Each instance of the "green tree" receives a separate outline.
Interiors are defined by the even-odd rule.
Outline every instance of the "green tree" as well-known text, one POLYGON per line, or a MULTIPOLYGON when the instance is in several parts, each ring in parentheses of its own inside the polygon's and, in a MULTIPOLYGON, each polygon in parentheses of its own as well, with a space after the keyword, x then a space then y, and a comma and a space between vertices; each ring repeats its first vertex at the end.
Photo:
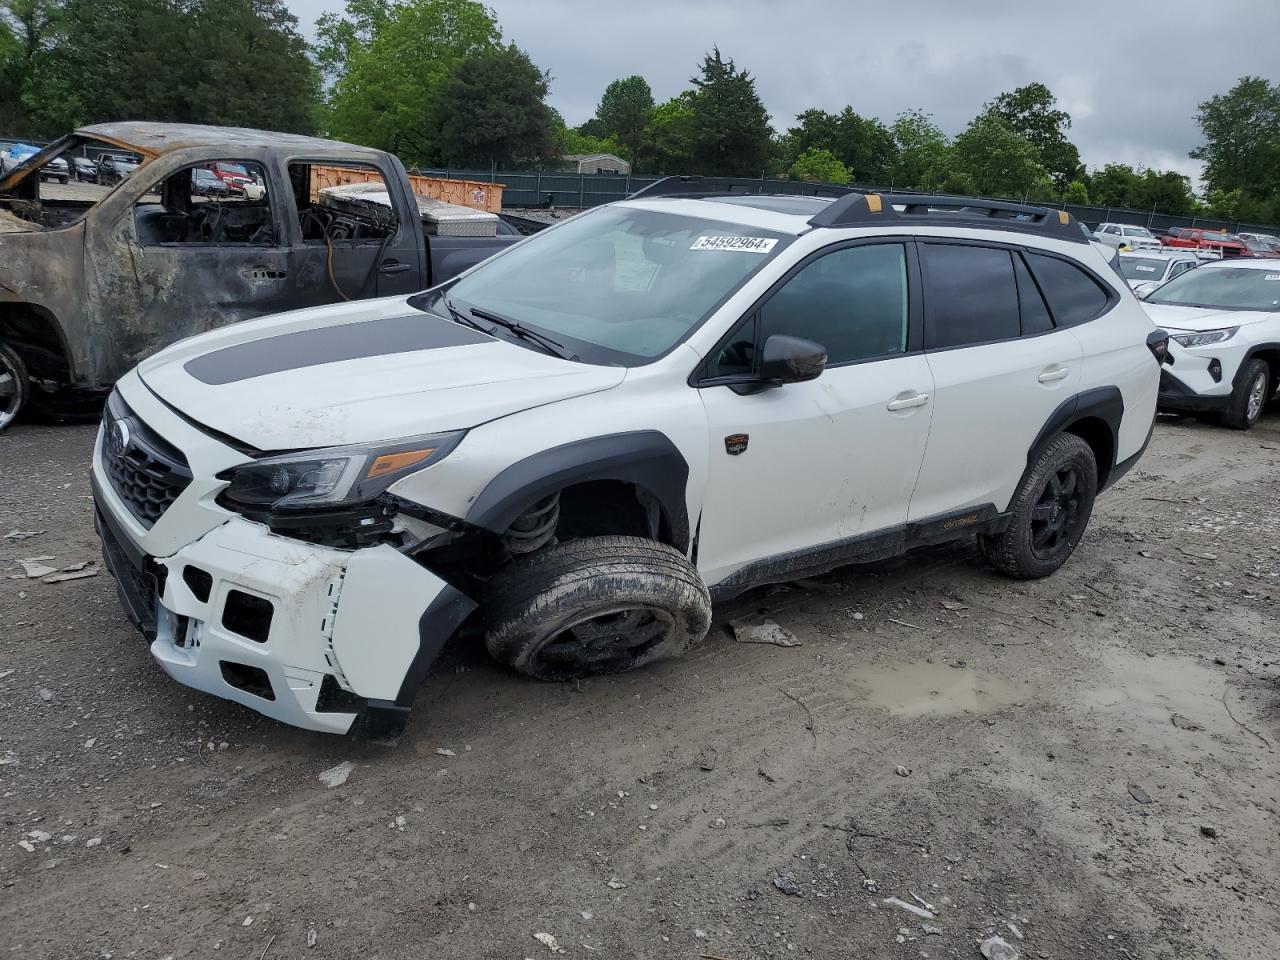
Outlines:
POLYGON ((438 148, 446 163, 463 166, 475 165, 517 167, 542 161, 557 153, 553 114, 544 101, 548 91, 548 78, 515 43, 470 55, 458 64, 445 86, 437 106, 440 119, 438 148))
POLYGON ((1071 119, 1068 113, 1058 108, 1056 99, 1046 85, 1035 82, 1001 94, 983 107, 983 114, 1001 119, 1009 129, 1025 138, 1035 149, 1037 162, 1049 173, 1057 190, 1063 190, 1070 181, 1079 177, 1083 172, 1077 148, 1067 139, 1066 132, 1071 127, 1071 119))
POLYGON ((862 117, 847 105, 838 115, 812 108, 796 116, 799 125, 788 130, 783 142, 784 154, 792 163, 812 149, 827 149, 845 166, 852 177, 862 182, 879 183, 887 179, 897 149, 891 133, 878 119, 862 117))
POLYGON ((1205 162, 1204 180, 1211 191, 1219 191, 1225 194, 1237 189, 1247 196, 1266 197, 1280 190, 1280 84, 1272 84, 1262 77, 1245 76, 1226 94, 1214 96, 1200 104, 1196 118, 1206 142, 1191 151, 1190 156, 1205 162))
POLYGON ((620 156, 624 147, 614 138, 594 136, 583 132, 583 127, 575 128, 568 127, 560 113, 553 108, 548 107, 552 120, 552 136, 557 148, 556 152, 561 155, 609 153, 620 156))
POLYGON ((392 0, 346 0, 344 14, 329 12, 320 16, 316 23, 317 40, 313 46, 313 54, 326 82, 333 82, 345 73, 355 55, 370 44, 377 33, 391 18, 392 0))
POLYGON ((951 195, 975 195, 978 191, 973 180, 968 174, 963 172, 953 171, 944 178, 939 186, 940 193, 951 195))
POLYGON ((1062 199, 1068 203, 1086 205, 1090 203, 1089 193, 1088 188, 1084 182, 1080 180, 1073 180, 1067 186, 1062 195, 1062 199))
POLYGON ((29 104, 39 98, 35 89, 36 75, 65 22, 65 4, 59 0, 0 0, 0 116, 5 118, 3 124, 8 132, 22 136, 34 136, 39 132, 34 125, 37 121, 29 104))
POLYGON ((1146 169, 1140 171, 1130 197, 1130 203, 1138 209, 1155 210, 1162 213, 1183 215, 1192 213, 1196 203, 1189 178, 1174 171, 1161 171, 1146 169))
POLYGON ((945 177, 950 153, 948 139, 929 114, 918 108, 901 113, 890 128, 896 147, 894 161, 889 170, 889 180, 895 189, 913 189, 929 191, 934 190, 945 177))
POLYGON ((655 107, 643 139, 641 158, 644 169, 665 174, 687 173, 693 171, 693 148, 695 136, 695 106, 696 92, 688 90, 655 107))
POLYGON ((425 164, 442 160, 436 141, 440 121, 438 103, 447 83, 463 59, 499 48, 500 30, 490 11, 475 0, 406 0, 388 6, 383 14, 374 6, 358 9, 352 32, 331 23, 323 39, 321 58, 337 74, 329 95, 328 129, 333 136, 397 153, 411 163, 425 164))
POLYGON ((989 114, 982 114, 956 139, 953 148, 953 169, 968 176, 979 194, 996 197, 1020 198, 1043 193, 1047 176, 1045 169, 1040 165, 1036 148, 1025 138, 1012 130, 1000 119, 989 114))
POLYGON ((818 147, 810 147, 795 160, 788 173, 794 179, 825 183, 846 184, 850 181, 849 171, 841 161, 829 149, 818 147))
POLYGON ((644 78, 637 74, 611 82, 606 88, 597 107, 593 120, 588 122, 599 137, 614 137, 622 146, 625 156, 635 167, 655 106, 651 90, 644 78))
POLYGON ((747 70, 738 70, 733 60, 723 58, 717 47, 706 55, 698 76, 691 81, 694 85, 691 160, 698 172, 709 175, 744 176, 759 176, 770 163, 773 153, 773 132, 769 124, 767 112, 756 91, 755 80, 747 70))
POLYGON ((1113 163, 1105 165, 1101 170, 1094 170, 1089 178, 1089 193, 1094 203, 1098 205, 1118 207, 1128 207, 1135 204, 1139 176, 1133 168, 1124 164, 1113 163))

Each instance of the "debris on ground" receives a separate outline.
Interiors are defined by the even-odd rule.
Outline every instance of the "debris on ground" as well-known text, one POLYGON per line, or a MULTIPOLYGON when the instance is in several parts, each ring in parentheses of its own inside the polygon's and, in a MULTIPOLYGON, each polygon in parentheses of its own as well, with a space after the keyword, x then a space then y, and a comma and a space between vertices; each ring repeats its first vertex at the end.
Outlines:
POLYGON ((890 897, 881 901, 884 905, 898 908, 911 913, 923 919, 931 920, 936 918, 935 913, 922 907, 904 901, 895 897, 890 897))
POLYGON ((980 944, 979 949, 983 957, 987 960, 1019 960, 1019 953, 1015 948, 1001 937, 997 935, 989 938, 980 944))
POLYGON ((42 535, 46 531, 26 531, 15 529, 7 533, 4 537, 5 540, 20 541, 42 535))
POLYGON ((1178 713, 1171 714, 1171 722, 1176 728, 1187 731, 1194 732, 1203 731, 1205 728, 1200 724, 1178 713))
POLYGON ((37 579, 57 573, 57 568, 45 565, 44 561, 53 560, 52 555, 33 558, 21 559, 17 562, 23 569, 25 576, 30 579, 37 579))
POLYGON ((627 884, 614 877, 607 882, 607 886, 611 889, 617 890, 626 888, 627 884))
POLYGON ((345 761, 321 772, 318 776, 319 781, 330 789, 343 785, 348 779, 354 769, 354 764, 350 761, 345 761))
POLYGON ((785 894, 791 896, 801 896, 804 891, 793 875, 789 872, 781 873, 772 880, 775 887, 785 894))
POLYGON ((435 753, 438 755, 446 757, 456 757, 456 752, 447 748, 436 748, 435 753))
POLYGON ((897 765, 895 768, 896 775, 903 777, 910 777, 912 770, 902 765, 897 765))
POLYGON ((41 688, 38 692, 40 699, 45 702, 51 702, 55 696, 53 691, 47 688, 41 688))
POLYGON ((697 762, 699 769, 708 772, 714 770, 718 756, 716 749, 712 747, 706 747, 699 753, 697 762))
POLYGON ((923 924, 921 928, 926 935, 930 935, 941 936, 945 934, 943 928, 933 925, 927 924, 923 924))
POLYGON ((737 642, 748 643, 768 644, 784 647, 796 647, 802 645, 801 641, 793 634, 771 619, 766 619, 759 623, 751 623, 741 620, 729 621, 737 642))
POLYGON ((1204 836, 1208 838, 1218 838, 1218 832, 1215 827, 1207 825, 1201 825, 1199 828, 1199 832, 1204 836))
POLYGON ((97 576, 99 571, 97 567, 82 568, 77 569, 53 574, 42 578, 43 583, 50 584, 83 579, 97 576))
POLYGON ((1146 805, 1154 802, 1150 795, 1140 786, 1132 783, 1128 783, 1127 788, 1128 792, 1133 799, 1140 804, 1146 805))
POLYGON ((309 927, 307 933, 307 948, 314 948, 317 941, 317 933, 315 927, 309 927))
POLYGON ((533 938, 545 946, 553 953, 558 953, 563 952, 556 939, 553 935, 543 932, 538 932, 533 934, 533 938))

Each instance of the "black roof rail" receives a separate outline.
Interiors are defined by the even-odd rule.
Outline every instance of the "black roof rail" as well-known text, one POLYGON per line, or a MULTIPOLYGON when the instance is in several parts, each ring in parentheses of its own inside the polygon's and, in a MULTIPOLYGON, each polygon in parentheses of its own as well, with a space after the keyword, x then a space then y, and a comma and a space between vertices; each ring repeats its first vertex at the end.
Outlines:
POLYGON ((864 193, 861 189, 831 184, 784 180, 770 180, 750 178, 689 176, 667 176, 630 194, 626 199, 662 197, 671 196, 704 197, 722 193, 825 197, 837 198, 864 193))
POLYGON ((1072 242, 1088 243, 1088 239, 1070 214, 1064 210, 967 196, 867 193, 842 197, 808 221, 813 227, 834 227, 876 225, 906 226, 919 224, 964 226, 1040 234, 1072 242))

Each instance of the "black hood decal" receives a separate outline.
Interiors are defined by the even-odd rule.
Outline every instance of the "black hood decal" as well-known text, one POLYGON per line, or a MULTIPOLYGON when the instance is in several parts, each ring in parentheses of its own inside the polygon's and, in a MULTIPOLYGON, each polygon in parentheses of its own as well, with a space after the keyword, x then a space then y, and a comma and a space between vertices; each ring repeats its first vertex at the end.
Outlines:
POLYGON ((411 314, 299 331, 226 347, 187 361, 183 368, 194 378, 210 385, 224 385, 270 374, 322 364, 424 350, 496 342, 481 332, 426 313, 411 314))

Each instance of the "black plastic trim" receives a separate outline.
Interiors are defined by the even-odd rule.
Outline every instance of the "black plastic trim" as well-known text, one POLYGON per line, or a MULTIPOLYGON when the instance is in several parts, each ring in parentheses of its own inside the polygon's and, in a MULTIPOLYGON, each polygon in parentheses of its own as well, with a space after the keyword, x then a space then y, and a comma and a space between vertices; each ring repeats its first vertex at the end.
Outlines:
POLYGON ((1157 409, 1161 411, 1176 412, 1221 412, 1226 410, 1230 404, 1231 394, 1221 395, 1202 395, 1197 393, 1168 371, 1161 369, 1157 409))
POLYGON ((636 431, 589 438, 545 450, 512 464, 491 480, 481 492, 464 518, 466 522, 500 535, 534 503, 555 492, 578 483, 597 480, 615 480, 633 484, 656 496, 669 522, 674 547, 684 553, 688 549, 690 528, 686 502, 686 493, 689 470, 687 462, 670 439, 658 431, 636 431))
POLYGON ((435 661, 446 643, 462 623, 477 608, 477 603, 452 586, 446 585, 428 606, 419 620, 419 647, 404 677, 395 700, 369 699, 348 731, 360 739, 385 740, 397 738, 403 731, 418 691, 435 661))
MULTIPOLYGON (((1280 353, 1280 343, 1274 342, 1266 342, 1251 346, 1241 360, 1232 379, 1233 390, 1238 387, 1245 368, 1249 361, 1253 359, 1257 353, 1264 351, 1272 351, 1280 353)), ((1273 391, 1276 387, 1278 378, 1274 378, 1270 385, 1273 391)))
POLYGON ((722 602, 756 587, 820 575, 845 565, 878 561, 895 557, 917 547, 962 539, 980 532, 996 532, 1008 524, 1008 516, 1000 513, 996 505, 988 503, 957 510, 880 530, 752 561, 709 589, 713 602, 722 602))
POLYGON ((1028 470, 1037 452, 1052 438, 1063 432, 1073 424, 1087 418, 1099 418, 1109 427, 1112 443, 1112 460, 1108 463, 1099 463, 1099 487, 1105 487, 1115 465, 1120 427, 1124 412, 1123 395, 1117 386, 1093 388, 1074 395, 1058 406, 1044 424, 1027 452, 1028 470))

